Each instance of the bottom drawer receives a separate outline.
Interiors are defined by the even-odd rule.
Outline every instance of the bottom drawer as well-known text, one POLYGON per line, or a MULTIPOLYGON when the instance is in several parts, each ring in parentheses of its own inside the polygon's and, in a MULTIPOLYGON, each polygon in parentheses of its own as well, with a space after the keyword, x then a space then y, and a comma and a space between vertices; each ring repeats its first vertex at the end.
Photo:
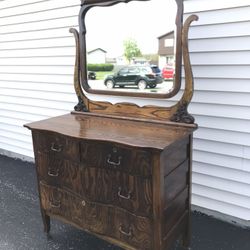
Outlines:
POLYGON ((115 208, 113 217, 114 221, 112 221, 113 226, 112 235, 109 235, 118 240, 128 244, 134 247, 139 250, 147 250, 152 249, 152 243, 153 239, 152 234, 152 224, 150 220, 144 217, 138 217, 125 211, 122 209, 115 208))
POLYGON ((122 209, 107 205, 103 205, 99 203, 89 202, 82 199, 65 190, 50 186, 40 181, 40 191, 42 208, 45 210, 47 214, 56 216, 91 232, 102 235, 108 236, 136 248, 136 249, 147 250, 151 249, 152 241, 152 224, 150 219, 136 216, 122 209))
POLYGON ((82 199, 62 189, 50 186, 40 181, 40 187, 41 203, 42 207, 49 215, 53 215, 61 217, 67 220, 68 222, 76 224, 76 225, 96 233, 105 234, 109 231, 110 224, 108 218, 109 210, 107 206, 97 205, 94 203, 89 203, 82 199))

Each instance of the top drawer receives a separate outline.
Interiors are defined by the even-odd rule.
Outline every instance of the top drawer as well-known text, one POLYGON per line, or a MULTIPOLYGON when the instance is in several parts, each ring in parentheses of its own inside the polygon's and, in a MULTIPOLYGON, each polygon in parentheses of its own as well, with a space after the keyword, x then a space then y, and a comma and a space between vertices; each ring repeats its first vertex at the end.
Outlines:
POLYGON ((106 142, 99 142, 84 140, 86 141, 81 141, 80 146, 81 156, 81 160, 85 167, 92 167, 99 168, 112 169, 124 172, 133 175, 148 177, 152 176, 152 152, 136 148, 125 146, 116 143, 106 142))
POLYGON ((49 157, 54 158, 58 158, 69 159, 73 161, 79 162, 79 142, 78 140, 55 133, 45 131, 43 132, 37 131, 33 131, 32 136, 33 136, 33 140, 34 148, 35 153, 45 153, 49 155, 49 157))

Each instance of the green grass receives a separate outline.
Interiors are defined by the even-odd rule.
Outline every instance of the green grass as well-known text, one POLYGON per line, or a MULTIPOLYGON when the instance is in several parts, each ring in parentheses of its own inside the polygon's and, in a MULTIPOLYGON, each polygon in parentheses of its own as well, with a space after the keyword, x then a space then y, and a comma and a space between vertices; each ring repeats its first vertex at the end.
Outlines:
POLYGON ((106 75, 111 74, 112 74, 112 71, 104 71, 102 72, 101 70, 100 72, 96 72, 96 79, 99 80, 103 80, 106 75))

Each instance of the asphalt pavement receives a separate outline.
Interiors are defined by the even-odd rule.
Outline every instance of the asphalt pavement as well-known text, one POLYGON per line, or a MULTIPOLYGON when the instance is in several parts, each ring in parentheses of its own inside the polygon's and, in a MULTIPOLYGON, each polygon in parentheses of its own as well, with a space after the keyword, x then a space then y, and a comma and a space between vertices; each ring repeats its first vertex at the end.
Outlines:
MULTIPOLYGON (((52 219, 51 228, 51 232, 48 237, 44 232, 40 213, 35 170, 34 164, 17 160, 0 155, 0 250, 120 250, 122 249, 107 243, 93 236, 75 228, 52 219)), ((250 250, 250 229, 242 228, 213 218, 197 212, 193 212, 192 217, 192 250, 250 250)), ((183 250, 176 241, 175 245, 171 250, 183 250)))

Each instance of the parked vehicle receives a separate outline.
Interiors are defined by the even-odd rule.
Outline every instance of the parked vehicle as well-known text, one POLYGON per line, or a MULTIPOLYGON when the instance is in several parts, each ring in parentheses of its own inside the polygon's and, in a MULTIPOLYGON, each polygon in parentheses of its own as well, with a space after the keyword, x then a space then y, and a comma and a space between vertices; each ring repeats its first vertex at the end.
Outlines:
POLYGON ((162 70, 162 78, 165 80, 169 79, 173 79, 175 74, 175 71, 173 67, 166 65, 162 70))
POLYGON ((157 75, 161 76, 161 72, 160 68, 156 65, 150 65, 151 68, 153 72, 157 75))
POLYGON ((92 71, 88 71, 88 79, 93 80, 97 79, 96 78, 96 73, 92 71))
POLYGON ((155 88, 158 84, 163 82, 163 78, 159 75, 153 72, 152 68, 149 66, 140 66, 135 65, 131 66, 127 66, 122 68, 117 72, 111 75, 106 76, 105 80, 104 78, 104 83, 107 87, 111 89, 117 86, 121 87, 130 86, 138 86, 139 90, 143 90, 148 87, 151 88, 155 88))

